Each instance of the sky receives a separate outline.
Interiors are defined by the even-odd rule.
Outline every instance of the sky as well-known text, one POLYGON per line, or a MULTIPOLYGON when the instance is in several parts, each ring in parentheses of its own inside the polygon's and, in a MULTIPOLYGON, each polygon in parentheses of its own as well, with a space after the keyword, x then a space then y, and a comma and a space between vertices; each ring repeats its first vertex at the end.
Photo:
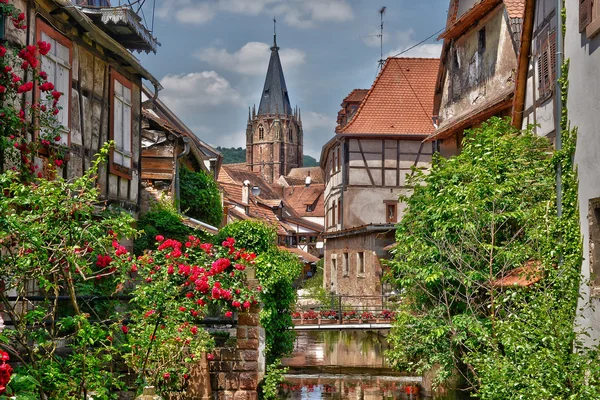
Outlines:
MULTIPOLYGON (((245 132, 249 106, 259 103, 273 40, 273 17, 277 18, 277 41, 291 103, 301 109, 304 134, 304 153, 319 159, 323 144, 333 136, 341 100, 355 88, 370 88, 377 74, 380 55, 379 31, 381 6, 386 5, 384 36, 384 56, 394 55, 418 43, 444 27, 449 0, 156 0, 154 33, 161 45, 155 54, 139 55, 141 62, 161 83, 164 88, 158 95, 200 139, 214 146, 231 147, 245 147, 245 132)), ((432 39, 402 56, 439 58, 442 43, 432 39)), ((151 26, 152 0, 147 0, 144 9, 147 25, 151 26)))

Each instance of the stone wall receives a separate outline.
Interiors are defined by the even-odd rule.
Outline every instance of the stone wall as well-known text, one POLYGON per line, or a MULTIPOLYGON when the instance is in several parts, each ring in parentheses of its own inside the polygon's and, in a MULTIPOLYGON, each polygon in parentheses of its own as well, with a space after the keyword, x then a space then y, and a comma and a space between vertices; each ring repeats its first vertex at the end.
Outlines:
POLYGON ((264 331, 259 322, 259 307, 253 307, 250 311, 239 315, 235 346, 218 347, 214 352, 214 359, 209 362, 210 380, 212 391, 216 400, 256 400, 258 383, 263 379, 265 367, 264 356, 264 331))

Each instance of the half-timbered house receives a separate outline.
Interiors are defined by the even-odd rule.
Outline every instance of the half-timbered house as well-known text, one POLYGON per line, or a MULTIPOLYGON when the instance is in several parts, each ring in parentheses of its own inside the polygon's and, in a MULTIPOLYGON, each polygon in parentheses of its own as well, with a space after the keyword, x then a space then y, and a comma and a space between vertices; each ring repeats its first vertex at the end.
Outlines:
MULTIPOLYGON (((13 0, 14 5, 23 11, 26 17, 28 30, 18 30, 8 23, 4 25, 0 33, 5 40, 16 45, 29 45, 41 40, 50 43, 52 47, 50 53, 41 57, 41 68, 48 73, 48 78, 63 95, 59 104, 61 108, 57 117, 63 128, 60 143, 68 147, 67 159, 56 172, 66 178, 81 176, 104 143, 113 140, 115 144, 108 161, 99 171, 98 182, 102 198, 137 215, 140 205, 141 117, 141 91, 143 79, 149 81, 157 90, 161 88, 159 81, 148 72, 129 50, 155 52, 158 42, 129 6, 111 7, 109 1, 95 2, 91 7, 89 0, 37 0, 33 1, 13 0)), ((28 101, 38 101, 39 92, 34 90, 28 101)), ((43 170, 44 157, 41 153, 36 161, 43 170)))
POLYGON ((523 18, 524 0, 450 0, 446 30, 438 37, 443 40, 443 45, 437 82, 433 112, 437 129, 427 140, 435 143, 435 150, 445 157, 459 154, 465 130, 475 127, 492 116, 510 116, 512 107, 518 51, 523 18))
MULTIPOLYGON (((381 281, 383 270, 379 259, 387 255, 386 246, 394 242, 395 226, 403 214, 398 196, 411 194, 406 182, 412 167, 428 168, 431 162, 432 144, 424 144, 423 140, 435 130, 432 119, 433 98, 439 60, 418 58, 388 58, 373 85, 347 123, 339 126, 334 137, 323 148, 320 163, 325 172, 325 261, 324 284, 327 289, 338 295, 357 296, 379 296, 383 292, 381 281)), ((341 106, 345 110, 352 110, 346 102, 353 97, 352 93, 341 106)))

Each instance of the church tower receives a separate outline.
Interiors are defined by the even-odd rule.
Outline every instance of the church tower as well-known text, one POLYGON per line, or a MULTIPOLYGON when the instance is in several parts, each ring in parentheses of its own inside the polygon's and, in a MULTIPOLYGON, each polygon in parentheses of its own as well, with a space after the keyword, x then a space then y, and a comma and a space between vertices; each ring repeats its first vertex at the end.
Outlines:
POLYGON ((246 162, 249 169, 254 172, 260 173, 270 183, 277 181, 281 175, 287 175, 292 168, 303 167, 303 135, 300 111, 297 107, 292 109, 290 102, 276 41, 276 35, 274 31, 274 42, 271 48, 271 54, 264 86, 258 110, 254 106, 249 112, 246 133, 246 162))

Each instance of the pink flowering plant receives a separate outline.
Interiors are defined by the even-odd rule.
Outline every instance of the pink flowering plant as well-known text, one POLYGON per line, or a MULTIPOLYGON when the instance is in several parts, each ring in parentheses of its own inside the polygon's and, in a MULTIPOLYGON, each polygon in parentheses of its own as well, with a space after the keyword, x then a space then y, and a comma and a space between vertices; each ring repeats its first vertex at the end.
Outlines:
POLYGON ((253 264, 255 255, 235 248, 235 241, 229 238, 220 245, 205 243, 191 235, 185 243, 170 239, 166 239, 160 235, 156 237, 158 248, 139 257, 130 267, 137 275, 137 285, 133 293, 135 306, 125 322, 119 326, 124 342, 123 349, 127 363, 146 384, 152 384, 164 390, 179 390, 185 387, 191 363, 211 351, 214 341, 201 325, 204 318, 213 316, 226 320, 233 319, 235 313, 247 312, 251 306, 257 303, 260 294, 258 289, 248 288, 245 269, 253 264))
MULTIPOLYGON (((37 177, 41 178, 44 173, 40 169, 40 164, 35 162, 35 157, 40 152, 44 154, 46 165, 51 167, 47 170, 49 176, 53 174, 54 168, 62 166, 65 158, 66 147, 62 145, 62 132, 66 130, 58 122, 57 117, 61 110, 59 103, 60 99, 64 94, 56 90, 47 73, 41 69, 41 58, 51 52, 51 45, 43 41, 23 47, 14 47, 7 42, 0 45, 0 121, 0 169, 10 168, 23 172, 20 176, 25 182, 37 177)), ((4 16, 18 30, 27 29, 25 14, 6 1, 0 0, 0 17, 4 16)))

